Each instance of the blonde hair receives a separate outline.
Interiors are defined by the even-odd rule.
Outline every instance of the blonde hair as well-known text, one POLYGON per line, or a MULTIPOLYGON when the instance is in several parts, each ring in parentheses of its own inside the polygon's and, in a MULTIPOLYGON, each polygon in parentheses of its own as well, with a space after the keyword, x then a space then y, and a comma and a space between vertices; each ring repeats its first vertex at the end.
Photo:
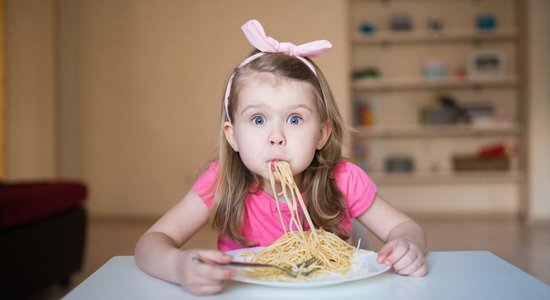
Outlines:
MULTIPOLYGON (((285 78, 299 80, 310 84, 313 88, 316 98, 316 104, 322 123, 328 122, 332 131, 325 146, 320 150, 316 151, 313 161, 303 173, 303 179, 300 186, 301 191, 304 192, 308 211, 315 226, 337 234, 347 240, 347 235, 341 226, 341 221, 347 210, 341 194, 335 183, 332 173, 336 165, 342 158, 342 148, 346 127, 339 112, 328 84, 320 69, 310 60, 315 69, 316 75, 301 61, 295 57, 283 54, 265 54, 245 65, 234 70, 227 111, 229 118, 233 119, 240 89, 253 75, 264 72, 285 78)), ((248 194, 258 192, 263 186, 263 180, 247 169, 241 160, 239 153, 233 150, 223 135, 224 122, 229 121, 225 109, 226 104, 222 103, 219 144, 219 160, 217 184, 214 203, 211 216, 212 225, 219 233, 227 236, 243 245, 247 246, 251 243, 245 240, 241 232, 245 207, 245 199, 248 194)))

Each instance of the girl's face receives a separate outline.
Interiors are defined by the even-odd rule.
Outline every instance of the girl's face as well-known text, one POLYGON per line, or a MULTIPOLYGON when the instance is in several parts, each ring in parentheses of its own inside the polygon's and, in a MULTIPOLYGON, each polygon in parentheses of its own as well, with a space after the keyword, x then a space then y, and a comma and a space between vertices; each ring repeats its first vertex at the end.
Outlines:
POLYGON ((224 133, 231 147, 238 152, 243 162, 248 169, 269 181, 268 161, 286 160, 290 165, 294 175, 299 174, 309 166, 313 159, 316 149, 321 149, 325 144, 330 134, 330 126, 322 123, 316 105, 313 89, 308 83, 264 73, 254 75, 241 89, 238 97, 238 101, 232 124, 228 121, 224 125, 224 133))

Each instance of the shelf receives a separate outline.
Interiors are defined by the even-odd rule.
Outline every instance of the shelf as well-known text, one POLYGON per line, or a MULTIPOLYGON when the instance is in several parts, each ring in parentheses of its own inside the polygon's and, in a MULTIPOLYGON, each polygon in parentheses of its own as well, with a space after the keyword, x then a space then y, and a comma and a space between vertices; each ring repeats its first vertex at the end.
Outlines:
POLYGON ((357 91, 375 91, 398 90, 430 89, 439 88, 457 88, 461 89, 468 88, 499 87, 515 87, 518 83, 516 76, 500 76, 502 77, 470 78, 461 79, 451 78, 446 78, 429 80, 422 78, 406 78, 384 79, 357 79, 352 82, 353 89, 357 91))
POLYGON ((371 167, 367 172, 373 181, 404 209, 421 213, 425 211, 500 210, 520 213, 525 205, 524 196, 528 180, 525 145, 529 140, 525 124, 526 101, 524 87, 526 82, 523 70, 525 49, 522 42, 524 1, 514 0, 485 1, 480 0, 351 0, 348 44, 350 51, 349 109, 356 122, 362 120, 372 126, 356 126, 352 136, 351 152, 359 165, 371 167), (473 118, 470 124, 430 124, 420 121, 429 117, 420 113, 426 108, 434 108, 434 119, 446 116, 435 109, 449 106, 453 100, 458 108, 472 108, 473 118), (478 164, 467 165, 456 157, 488 152, 495 145, 501 145, 511 152, 508 160, 480 160, 478 164), (385 172, 393 156, 406 158, 413 162, 413 172, 385 172), (492 16, 497 25, 494 30, 480 31, 477 26, 484 25, 484 16, 492 16), (393 31, 392 26, 407 26, 406 21, 412 25, 410 31, 393 31), (367 22, 372 24, 375 32, 365 33, 359 28, 368 29, 367 22), (441 31, 432 31, 436 21, 444 25, 441 31), (440 202, 442 195, 459 201, 440 202), (455 168, 476 169, 481 171, 455 171, 455 168))
POLYGON ((472 42, 495 41, 503 41, 516 39, 518 35, 516 29, 502 29, 492 32, 482 32, 470 30, 460 30, 436 32, 421 31, 401 32, 392 32, 388 31, 375 33, 370 35, 359 33, 354 33, 352 36, 352 43, 359 45, 375 45, 380 44, 382 45, 396 43, 434 43, 457 42, 472 42))
MULTIPOLYGON (((416 2, 429 2, 434 0, 352 0, 352 2, 379 2, 383 3, 400 2, 416 2)), ((456 0, 437 0, 438 2, 451 1, 458 1, 456 0)), ((469 1, 476 2, 482 2, 479 0, 471 0, 469 1)), ((463 1, 468 1, 466 0, 460 0, 463 1)))
POLYGON ((359 127, 356 136, 359 138, 384 139, 399 138, 436 138, 441 137, 445 138, 458 137, 475 137, 510 136, 517 136, 521 134, 520 127, 511 125, 474 127, 467 125, 440 125, 438 126, 415 126, 399 128, 373 128, 359 127))
POLYGON ((413 185, 418 184, 477 184, 500 183, 516 183, 522 181, 524 178, 523 173, 519 171, 478 171, 476 172, 460 172, 438 173, 418 173, 414 172, 410 174, 402 173, 368 172, 369 176, 380 185, 390 185, 394 184, 399 185, 409 184, 413 185))

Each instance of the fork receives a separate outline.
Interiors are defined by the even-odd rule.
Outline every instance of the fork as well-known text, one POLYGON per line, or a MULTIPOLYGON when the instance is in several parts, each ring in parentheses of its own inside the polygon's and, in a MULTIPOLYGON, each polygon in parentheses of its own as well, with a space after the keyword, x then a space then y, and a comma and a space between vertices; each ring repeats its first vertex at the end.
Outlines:
MULTIPOLYGON (((291 269, 271 264, 259 263, 245 262, 231 261, 228 263, 221 263, 215 262, 211 260, 200 256, 195 256, 192 261, 207 264, 212 264, 222 266, 250 267, 254 267, 273 268, 277 269, 283 272, 289 276, 296 278, 300 275, 307 276, 317 270, 317 268, 313 268, 308 270, 304 272, 291 270, 291 269)), ((313 257, 305 261, 304 261, 297 265, 300 268, 307 268, 315 264, 319 263, 319 259, 313 257)))

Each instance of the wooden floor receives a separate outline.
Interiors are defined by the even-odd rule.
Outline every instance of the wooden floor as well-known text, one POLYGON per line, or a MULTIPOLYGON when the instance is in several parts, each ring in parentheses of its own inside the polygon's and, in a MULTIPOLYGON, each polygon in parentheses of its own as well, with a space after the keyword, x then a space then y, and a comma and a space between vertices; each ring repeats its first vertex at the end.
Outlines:
MULTIPOLYGON (((550 285, 550 223, 528 226, 515 220, 502 218, 498 219, 436 218, 423 217, 416 219, 426 231, 430 251, 445 250, 488 250, 516 266, 550 285)), ((84 269, 73 277, 73 281, 69 287, 53 287, 42 294, 37 299, 58 299, 89 276, 112 257, 120 255, 132 255, 135 244, 140 235, 151 225, 154 220, 91 220, 88 230, 84 269)), ((206 227, 187 244, 185 248, 215 248, 216 234, 206 227)), ((380 247, 381 243, 373 237, 369 242, 370 248, 375 251, 380 247)))

